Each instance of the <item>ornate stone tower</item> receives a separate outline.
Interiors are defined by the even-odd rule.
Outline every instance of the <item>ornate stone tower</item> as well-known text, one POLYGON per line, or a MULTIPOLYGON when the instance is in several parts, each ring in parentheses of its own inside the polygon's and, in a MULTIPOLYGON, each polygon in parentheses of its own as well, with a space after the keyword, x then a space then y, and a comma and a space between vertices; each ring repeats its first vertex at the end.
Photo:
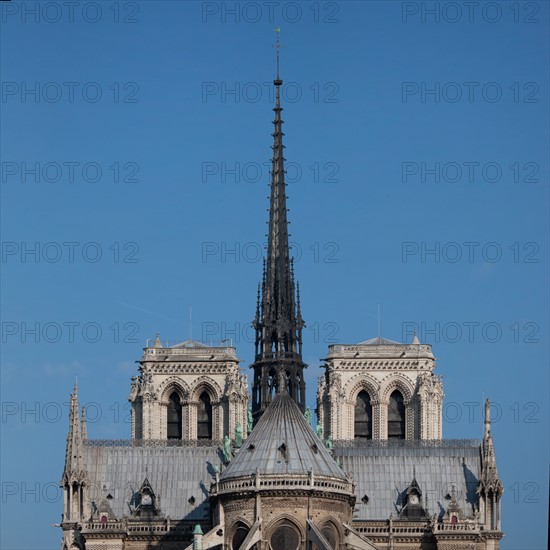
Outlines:
POLYGON ((87 434, 85 414, 85 408, 82 409, 82 421, 79 416, 78 393, 77 385, 75 384, 73 393, 70 397, 69 424, 66 449, 65 464, 60 485, 63 489, 64 497, 64 508, 61 525, 63 532, 63 549, 79 547, 80 535, 77 525, 90 514, 90 509, 88 496, 89 476, 86 464, 84 444, 87 438, 87 434))
POLYGON ((353 345, 331 345, 325 363, 326 374, 319 379, 317 402, 317 413, 325 434, 335 440, 372 439, 376 440, 397 439, 407 439, 438 440, 442 438, 442 404, 444 395, 441 378, 433 373, 436 363, 429 344, 421 344, 415 335, 411 344, 403 344, 379 337, 353 345))
POLYGON ((222 440, 226 434, 232 438, 238 423, 242 429, 247 425, 248 395, 247 376, 240 373, 239 362, 233 347, 212 346, 189 340, 174 346, 163 345, 158 335, 152 346, 147 346, 140 361, 140 376, 133 378, 129 400, 132 405, 132 438, 139 440, 222 440))
POLYGON ((496 533, 500 534, 501 526, 501 499, 504 491, 503 486, 498 474, 493 440, 490 429, 490 402, 487 398, 485 405, 485 418, 484 422, 485 426, 483 442, 481 447, 482 455, 482 474, 478 484, 477 493, 480 498, 480 509, 481 521, 485 523, 485 528, 496 533))
POLYGON ((256 315, 253 324, 256 332, 255 343, 255 360, 252 366, 254 373, 252 393, 252 412, 256 422, 275 395, 284 387, 303 412, 305 408, 305 386, 303 370, 306 366, 302 359, 302 329, 304 325, 301 315, 299 295, 295 288, 293 262, 290 257, 285 185, 284 153, 280 98, 279 55, 280 43, 277 37, 277 76, 274 82, 276 90, 276 97, 273 144, 267 256, 265 260, 262 281, 258 288, 256 315))

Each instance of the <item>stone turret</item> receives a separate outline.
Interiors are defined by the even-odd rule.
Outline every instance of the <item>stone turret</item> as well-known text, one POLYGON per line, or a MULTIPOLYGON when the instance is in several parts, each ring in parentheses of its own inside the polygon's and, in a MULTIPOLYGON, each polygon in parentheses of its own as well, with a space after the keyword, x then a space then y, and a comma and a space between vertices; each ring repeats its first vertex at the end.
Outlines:
POLYGON ((87 438, 85 413, 83 408, 83 417, 81 422, 79 414, 78 391, 78 386, 75 382, 74 390, 70 397, 69 428, 67 438, 64 469, 60 485, 63 489, 64 497, 64 509, 62 520, 63 538, 67 548, 71 548, 79 540, 80 535, 76 524, 91 514, 87 497, 88 473, 85 458, 84 438, 87 438))
POLYGON ((485 525, 485 529, 497 531, 501 530, 501 508, 500 503, 503 492, 503 486, 498 474, 496 462, 495 450, 490 428, 491 424, 490 415, 490 402, 488 398, 485 403, 484 434, 483 442, 481 447, 482 457, 482 471, 477 490, 480 500, 480 519, 485 525))

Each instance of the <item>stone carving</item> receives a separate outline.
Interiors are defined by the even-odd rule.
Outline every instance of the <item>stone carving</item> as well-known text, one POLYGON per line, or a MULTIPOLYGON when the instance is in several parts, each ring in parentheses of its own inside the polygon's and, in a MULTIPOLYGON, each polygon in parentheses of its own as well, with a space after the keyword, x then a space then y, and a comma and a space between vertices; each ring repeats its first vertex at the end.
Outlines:
POLYGON ((247 430, 248 434, 252 431, 253 425, 253 420, 252 411, 249 407, 249 409, 247 409, 247 430))
POLYGON ((132 378, 131 376, 131 388, 130 393, 128 399, 130 402, 134 402, 139 392, 139 380, 137 376, 133 376, 132 378))
POLYGON ((227 434, 224 438, 223 449, 223 453, 224 459, 226 464, 229 463, 232 457, 231 452, 231 443, 230 439, 228 435, 227 434))
POLYGON ((240 422, 237 422, 235 429, 235 433, 234 446, 239 449, 242 445, 243 439, 243 429, 240 422))
POLYGON ((141 376, 140 393, 143 399, 147 401, 155 400, 157 399, 157 395, 156 391, 154 387, 153 378, 152 374, 148 372, 144 372, 141 376))
POLYGON ((322 442, 323 438, 323 427, 319 422, 316 427, 316 432, 318 437, 322 442))

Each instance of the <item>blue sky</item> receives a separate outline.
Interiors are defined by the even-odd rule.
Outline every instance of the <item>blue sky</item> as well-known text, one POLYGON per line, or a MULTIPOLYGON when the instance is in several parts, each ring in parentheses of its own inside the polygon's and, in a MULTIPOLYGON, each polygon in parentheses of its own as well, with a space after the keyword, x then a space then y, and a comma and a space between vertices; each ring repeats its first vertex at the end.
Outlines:
POLYGON ((163 340, 180 341, 189 337, 189 306, 194 339, 233 339, 245 369, 254 353, 248 325, 253 316, 267 217, 269 176, 265 164, 270 158, 275 25, 281 26, 283 98, 291 232, 306 324, 304 354, 308 367, 308 402, 313 408, 320 365, 330 343, 356 343, 376 335, 378 303, 382 336, 407 341, 416 327, 422 340, 432 344, 446 388, 444 437, 482 437, 481 403, 487 395, 495 402, 493 427, 499 470, 506 490, 503 502, 504 549, 540 550, 546 545, 548 459, 548 3, 483 2, 471 13, 466 3, 432 2, 271 3, 153 2, 82 2, 71 12, 63 3, 2 3, 1 43, 2 267, 2 549, 58 549, 62 496, 57 487, 63 465, 69 394, 78 375, 81 402, 88 405, 90 437, 129 437, 127 393, 145 342, 159 331, 163 340))

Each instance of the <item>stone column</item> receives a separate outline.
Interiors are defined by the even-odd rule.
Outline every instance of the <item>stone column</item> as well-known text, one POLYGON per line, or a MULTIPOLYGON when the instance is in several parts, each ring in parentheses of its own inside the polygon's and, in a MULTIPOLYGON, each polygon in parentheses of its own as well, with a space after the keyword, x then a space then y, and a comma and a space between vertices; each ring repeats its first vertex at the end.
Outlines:
POLYGON ((198 438, 197 427, 197 418, 198 402, 190 400, 188 404, 188 412, 189 440, 195 440, 198 438))
MULTIPOLYGON (((220 401, 216 401, 218 402, 212 403, 213 408, 212 429, 212 439, 217 440, 223 439, 224 435, 224 414, 223 403, 220 401)), ((231 437, 231 433, 227 434, 232 438, 231 437)))
POLYGON ((159 432, 158 439, 168 439, 167 426, 167 422, 168 402, 162 402, 158 404, 159 416, 159 432))
POLYGON ((67 520, 68 518, 69 505, 69 501, 67 485, 65 485, 63 490, 64 496, 64 508, 63 521, 67 520))
POLYGON ((382 405, 380 401, 376 398, 371 401, 373 418, 372 421, 372 432, 373 432, 372 436, 373 440, 381 440, 381 425, 382 409, 382 405))
POLYGON ((189 402, 187 398, 181 401, 182 407, 182 440, 189 440, 189 402))
POLYGON ((407 400, 409 401, 404 401, 405 411, 405 440, 413 440, 414 438, 414 403, 413 399, 407 400))

